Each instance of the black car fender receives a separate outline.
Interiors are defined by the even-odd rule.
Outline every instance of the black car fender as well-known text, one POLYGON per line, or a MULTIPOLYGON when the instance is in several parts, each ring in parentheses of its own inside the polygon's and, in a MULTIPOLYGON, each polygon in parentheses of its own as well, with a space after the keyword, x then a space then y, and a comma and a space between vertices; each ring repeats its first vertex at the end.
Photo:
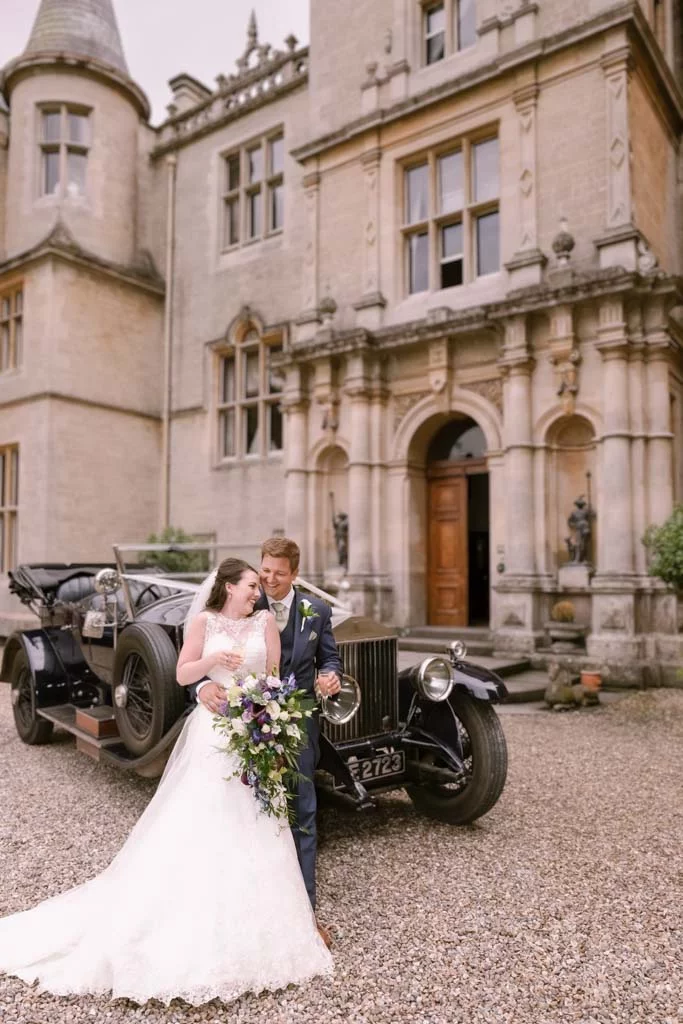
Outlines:
POLYGON ((499 703, 505 700, 509 694, 501 677, 491 670, 483 668, 470 662, 460 661, 452 668, 452 673, 454 680, 454 690, 466 693, 475 699, 491 703, 499 703))
POLYGON ((75 642, 71 631, 55 627, 18 631, 9 637, 4 648, 0 678, 6 682, 10 682, 15 659, 22 650, 25 654, 33 677, 37 707, 47 707, 69 702, 70 698, 70 684, 88 672, 79 647, 75 642))
MULTIPOLYGON (((462 693, 474 699, 490 703, 499 703, 507 698, 507 689, 502 679, 495 672, 468 662, 458 661, 456 665, 451 665, 451 673, 453 680, 453 693, 462 693)), ((406 722, 416 689, 413 681, 421 663, 417 664, 401 671, 398 676, 399 692, 399 717, 401 721, 406 722)), ((428 703, 420 699, 421 704, 428 703)))

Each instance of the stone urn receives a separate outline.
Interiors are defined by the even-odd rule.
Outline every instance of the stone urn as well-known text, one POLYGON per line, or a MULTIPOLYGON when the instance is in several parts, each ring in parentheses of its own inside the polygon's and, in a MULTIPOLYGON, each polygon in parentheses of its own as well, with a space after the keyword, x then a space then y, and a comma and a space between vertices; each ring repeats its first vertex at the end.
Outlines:
POLYGON ((575 653, 585 647, 585 636, 589 628, 576 623, 574 606, 571 601, 562 600, 552 606, 550 620, 543 625, 549 638, 551 649, 558 653, 575 653))
POLYGON ((574 653, 585 648, 585 637, 589 627, 572 622, 559 622, 551 620, 545 624, 544 628, 550 640, 551 649, 558 653, 574 653))

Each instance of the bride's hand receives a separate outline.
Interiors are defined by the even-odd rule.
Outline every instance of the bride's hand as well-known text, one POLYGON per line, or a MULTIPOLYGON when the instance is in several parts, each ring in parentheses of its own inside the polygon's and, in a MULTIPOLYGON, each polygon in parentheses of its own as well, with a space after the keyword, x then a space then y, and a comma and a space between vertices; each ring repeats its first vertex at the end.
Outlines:
POLYGON ((211 712, 215 714, 219 712, 219 708, 222 702, 226 700, 227 694, 225 689, 219 683, 206 683, 203 686, 197 698, 199 702, 203 705, 211 712))
POLYGON ((211 666, 211 670, 220 669, 226 670, 232 672, 236 671, 244 661, 244 657, 242 653, 233 651, 217 651, 211 666))

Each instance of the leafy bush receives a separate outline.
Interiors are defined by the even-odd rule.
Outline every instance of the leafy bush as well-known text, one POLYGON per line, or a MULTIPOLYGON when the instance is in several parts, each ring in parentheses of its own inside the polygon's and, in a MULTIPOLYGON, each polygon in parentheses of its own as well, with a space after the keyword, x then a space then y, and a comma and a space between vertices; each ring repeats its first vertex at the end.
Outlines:
MULTIPOLYGON (((209 551, 171 551, 169 552, 146 552, 144 556, 146 564, 158 566, 166 572, 171 573, 207 573, 209 569, 209 551)), ((179 528, 168 527, 159 534, 151 534, 146 541, 150 544, 184 544, 193 543, 195 538, 179 528)))
POLYGON ((683 505, 678 504, 668 519, 662 526, 650 526, 642 540, 649 552, 649 572, 673 587, 679 592, 683 592, 683 505))
POLYGON ((559 601, 553 605, 550 613, 552 621, 566 623, 571 623, 575 621, 575 609, 572 601, 559 601))

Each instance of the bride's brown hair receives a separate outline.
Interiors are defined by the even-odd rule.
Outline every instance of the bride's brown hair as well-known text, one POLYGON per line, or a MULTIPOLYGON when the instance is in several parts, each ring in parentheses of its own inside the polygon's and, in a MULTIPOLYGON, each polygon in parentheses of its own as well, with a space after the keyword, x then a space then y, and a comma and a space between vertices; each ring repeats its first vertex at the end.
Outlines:
POLYGON ((246 571, 257 572, 254 568, 244 560, 230 557, 223 560, 217 568, 215 581, 205 606, 206 610, 219 611, 224 607, 226 600, 226 583, 238 584, 246 571))

